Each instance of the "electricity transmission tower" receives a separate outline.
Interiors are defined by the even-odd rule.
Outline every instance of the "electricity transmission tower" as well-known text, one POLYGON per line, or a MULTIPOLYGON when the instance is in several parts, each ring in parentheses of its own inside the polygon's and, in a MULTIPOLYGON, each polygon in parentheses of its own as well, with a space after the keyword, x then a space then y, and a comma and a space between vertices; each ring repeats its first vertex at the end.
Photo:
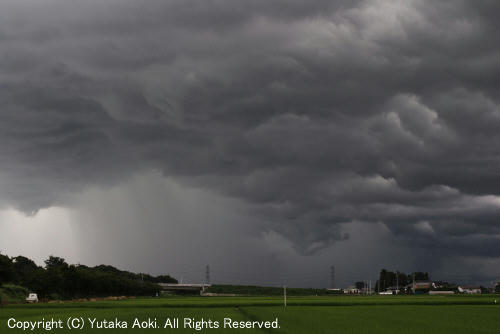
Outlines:
POLYGON ((335 267, 332 265, 330 268, 330 288, 335 288, 335 267))
POLYGON ((205 282, 206 284, 210 284, 210 269, 208 264, 206 267, 205 278, 205 282))

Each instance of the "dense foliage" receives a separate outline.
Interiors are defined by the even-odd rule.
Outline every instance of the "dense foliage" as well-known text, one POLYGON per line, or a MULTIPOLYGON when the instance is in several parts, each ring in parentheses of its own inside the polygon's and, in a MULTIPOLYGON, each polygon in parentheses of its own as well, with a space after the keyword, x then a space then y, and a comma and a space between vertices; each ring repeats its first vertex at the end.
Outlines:
POLYGON ((25 257, 21 256, 10 258, 5 255, 0 254, 0 285, 7 283, 12 283, 23 286, 38 294, 40 298, 58 299, 124 295, 131 296, 155 295, 160 289, 156 283, 177 283, 177 280, 167 275, 155 277, 147 274, 137 274, 120 270, 111 266, 103 265, 92 267, 81 265, 70 265, 62 258, 51 256, 45 261, 45 267, 37 266, 35 262, 25 257))
POLYGON ((29 292, 29 290, 23 287, 10 284, 5 284, 0 287, 0 304, 18 303, 23 302, 25 301, 27 296, 29 292))

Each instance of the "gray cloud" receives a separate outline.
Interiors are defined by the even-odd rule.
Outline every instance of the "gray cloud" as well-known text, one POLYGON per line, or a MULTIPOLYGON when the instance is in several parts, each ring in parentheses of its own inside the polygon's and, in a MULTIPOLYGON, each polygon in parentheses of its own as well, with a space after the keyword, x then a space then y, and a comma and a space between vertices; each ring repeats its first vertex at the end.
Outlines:
POLYGON ((500 250, 495 246, 500 206, 499 142, 500 114, 497 84, 500 73, 497 13, 500 7, 496 2, 432 1, 419 0, 395 3, 387 1, 318 1, 313 4, 298 2, 171 1, 141 3, 133 1, 84 2, 51 1, 37 2, 3 2, 0 6, 0 202, 28 213, 54 205, 69 205, 68 196, 97 185, 105 187, 125 182, 134 174, 155 170, 193 188, 204 188, 243 202, 252 209, 246 214, 265 223, 255 230, 272 230, 290 239, 297 250, 309 255, 349 236, 343 223, 381 223, 410 246, 441 250, 444 257, 467 253, 483 257, 499 257, 500 250))

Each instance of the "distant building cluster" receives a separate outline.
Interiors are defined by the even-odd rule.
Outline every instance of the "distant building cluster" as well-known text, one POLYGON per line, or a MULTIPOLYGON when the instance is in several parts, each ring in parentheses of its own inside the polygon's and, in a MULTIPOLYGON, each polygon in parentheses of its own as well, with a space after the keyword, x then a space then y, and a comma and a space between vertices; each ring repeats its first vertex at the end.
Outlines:
POLYGON ((413 294, 417 295, 421 294, 438 295, 465 294, 473 294, 500 293, 500 282, 498 282, 492 287, 476 286, 464 285, 442 281, 432 281, 429 279, 422 279, 418 280, 414 279, 415 274, 419 274, 421 277, 430 278, 427 273, 415 273, 408 275, 398 272, 394 273, 384 270, 381 271, 380 279, 372 286, 371 281, 369 284, 363 281, 357 282, 354 285, 341 289, 341 293, 349 295, 370 295, 374 294, 383 295, 402 295, 413 294), (411 280, 406 278, 414 278, 411 280))
POLYGON ((401 287, 393 286, 388 287, 380 291, 366 286, 360 287, 352 286, 342 289, 343 294, 355 295, 372 294, 387 295, 410 294, 449 295, 452 294, 472 294, 493 293, 500 290, 500 282, 497 282, 493 288, 489 288, 478 286, 447 284, 443 285, 435 282, 427 281, 416 281, 401 287))

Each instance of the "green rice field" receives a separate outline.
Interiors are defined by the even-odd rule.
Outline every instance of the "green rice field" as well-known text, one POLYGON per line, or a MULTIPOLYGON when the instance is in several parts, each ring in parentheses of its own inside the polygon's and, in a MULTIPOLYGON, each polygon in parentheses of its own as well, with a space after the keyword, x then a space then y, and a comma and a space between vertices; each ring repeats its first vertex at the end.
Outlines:
POLYGON ((500 333, 500 295, 462 296, 370 296, 292 297, 287 299, 287 308, 284 307, 282 298, 272 297, 175 297, 135 299, 131 300, 21 305, 8 305, 0 308, 0 333, 156 333, 294 333, 467 333, 500 333), (8 328, 19 326, 31 326, 42 320, 61 320, 63 329, 29 328, 8 328), (83 329, 67 329, 72 319, 78 319, 75 324, 83 323, 83 329), (179 319, 179 328, 172 328, 175 319, 179 319), (264 321, 269 321, 270 328, 257 328, 265 325, 264 321), (125 326, 128 328, 114 328, 117 322, 125 326), (273 324, 277 318, 279 328, 272 328, 273 324), (234 326, 248 326, 254 328, 235 328, 234 326), (215 327, 214 323, 218 321, 218 328, 206 328, 215 327), (169 319, 171 325, 164 328, 169 319), (184 320, 189 323, 184 329, 184 320), (132 328, 135 322, 140 325, 132 328))

